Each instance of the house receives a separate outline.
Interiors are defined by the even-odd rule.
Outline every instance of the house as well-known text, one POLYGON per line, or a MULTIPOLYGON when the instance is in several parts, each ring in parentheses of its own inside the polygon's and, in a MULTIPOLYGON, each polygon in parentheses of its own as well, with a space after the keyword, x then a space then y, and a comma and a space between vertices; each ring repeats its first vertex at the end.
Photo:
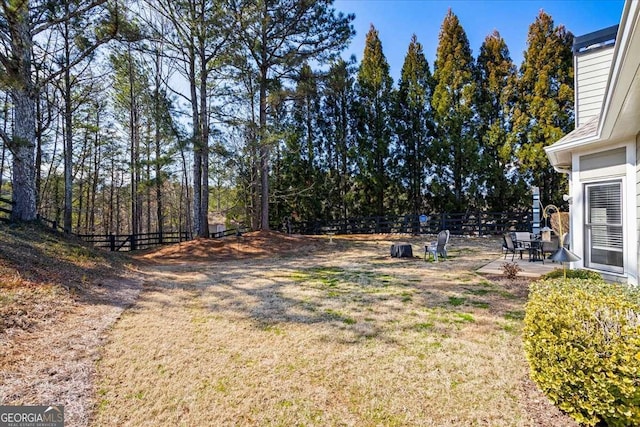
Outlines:
POLYGON ((549 160, 555 169, 569 175, 571 228, 571 251, 582 258, 571 267, 592 269, 601 272, 606 279, 637 285, 639 281, 640 225, 640 0, 626 0, 619 25, 574 38, 575 96, 575 130, 545 149, 549 160))

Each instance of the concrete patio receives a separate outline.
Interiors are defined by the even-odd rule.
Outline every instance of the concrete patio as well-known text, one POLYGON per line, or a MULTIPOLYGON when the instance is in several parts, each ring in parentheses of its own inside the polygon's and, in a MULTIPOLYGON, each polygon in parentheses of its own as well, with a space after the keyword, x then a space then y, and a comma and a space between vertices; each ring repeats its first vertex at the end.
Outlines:
MULTIPOLYGON (((481 274, 496 274, 500 275, 504 274, 503 265, 506 263, 517 263, 522 270, 517 275, 528 277, 536 278, 541 276, 556 269, 561 269, 562 265, 547 259, 544 263, 540 261, 530 262, 526 257, 522 259, 516 258, 512 261, 509 254, 505 259, 503 255, 476 271, 481 274)), ((568 269, 569 265, 566 266, 568 269)))

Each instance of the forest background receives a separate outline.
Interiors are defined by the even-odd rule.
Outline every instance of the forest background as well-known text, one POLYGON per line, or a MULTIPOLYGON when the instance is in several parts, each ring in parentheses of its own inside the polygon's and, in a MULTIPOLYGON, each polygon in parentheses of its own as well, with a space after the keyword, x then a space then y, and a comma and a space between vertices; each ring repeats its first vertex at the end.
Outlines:
POLYGON ((409 40, 399 81, 393 82, 377 29, 370 25, 361 61, 339 57, 354 36, 353 15, 336 11, 329 0, 122 1, 96 0, 8 0, 0 5, 0 195, 12 194, 14 220, 31 220, 41 215, 76 233, 133 233, 189 230, 206 237, 209 222, 219 221, 254 229, 273 229, 285 220, 326 220, 364 216, 531 209, 531 185, 539 186, 543 203, 562 204, 562 194, 567 191, 566 177, 550 168, 543 148, 574 129, 572 47, 573 35, 542 10, 529 26, 523 63, 514 65, 506 43, 497 30, 488 35, 474 58, 463 26, 450 8, 441 23, 435 60, 430 64, 416 35, 409 40))

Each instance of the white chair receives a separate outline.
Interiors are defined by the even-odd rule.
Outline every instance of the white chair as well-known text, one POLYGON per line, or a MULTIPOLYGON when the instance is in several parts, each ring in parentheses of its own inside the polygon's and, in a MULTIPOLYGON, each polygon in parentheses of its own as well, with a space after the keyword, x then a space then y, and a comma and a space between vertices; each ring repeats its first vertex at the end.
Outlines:
POLYGON ((447 257, 447 249, 446 247, 449 240, 450 234, 449 230, 443 230, 438 233, 436 242, 432 242, 429 244, 425 245, 425 261, 427 258, 427 254, 433 255, 435 261, 438 262, 438 255, 439 255, 446 259, 447 257))

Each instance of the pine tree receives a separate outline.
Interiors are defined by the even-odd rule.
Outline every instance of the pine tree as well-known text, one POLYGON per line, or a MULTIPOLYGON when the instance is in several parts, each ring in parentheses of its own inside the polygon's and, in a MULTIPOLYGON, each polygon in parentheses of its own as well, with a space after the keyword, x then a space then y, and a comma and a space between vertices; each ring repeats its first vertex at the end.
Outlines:
POLYGON ((546 203, 561 203, 561 196, 566 190, 566 178, 562 174, 555 172, 549 164, 544 148, 572 130, 574 121, 572 49, 573 35, 562 26, 555 26, 551 16, 541 10, 535 21, 529 28, 527 47, 519 73, 518 90, 518 102, 514 113, 512 138, 517 147, 517 154, 522 169, 531 184, 540 187, 541 199, 546 203))
POLYGON ((12 211, 12 220, 27 221, 36 219, 36 175, 35 168, 36 128, 36 107, 41 89, 50 82, 85 60, 101 45, 114 36, 118 26, 118 17, 105 7, 106 0, 50 2, 40 2, 29 0, 12 0, 0 2, 0 35, 3 41, 0 51, 0 84, 10 93, 14 110, 14 126, 12 136, 0 130, 0 136, 13 155, 12 195, 15 205, 12 211), (57 38, 52 35, 61 23, 74 21, 81 22, 88 17, 92 17, 80 26, 96 31, 88 31, 84 34, 79 34, 75 41, 81 45, 79 51, 59 69, 51 69, 46 78, 38 79, 35 75, 35 69, 51 68, 50 57, 59 55, 50 51, 52 46, 48 43, 57 38), (74 8, 65 7, 66 13, 62 16, 56 15, 60 10, 60 4, 74 8), (41 40, 45 40, 43 47, 38 44, 41 40))
POLYGON ((362 214, 385 215, 385 191, 388 185, 387 171, 389 160, 389 149, 392 132, 390 122, 393 103, 393 82, 389 72, 389 66, 382 50, 382 45, 375 27, 372 24, 366 36, 365 47, 362 61, 358 72, 356 89, 357 97, 357 128, 358 154, 360 159, 359 172, 359 179, 362 192, 361 197, 362 214))
POLYGON ((129 142, 129 171, 130 175, 131 207, 130 215, 131 223, 130 233, 137 234, 141 232, 142 220, 142 195, 140 187, 142 177, 141 160, 141 147, 144 129, 143 124, 146 105, 146 95, 149 91, 149 81, 148 76, 142 66, 140 59, 129 50, 123 53, 113 53, 110 58, 113 68, 114 105, 117 117, 127 131, 129 142))
POLYGON ((332 64, 325 79, 322 108, 320 123, 324 139, 324 150, 326 157, 326 163, 327 175, 325 183, 327 190, 327 217, 332 219, 341 218, 348 218, 353 208, 350 189, 353 183, 352 172, 355 162, 354 156, 353 107, 355 95, 354 88, 354 58, 350 63, 340 59, 332 64))
POLYGON ((324 179, 319 168, 322 154, 320 143, 319 114, 320 103, 316 76, 309 65, 305 62, 296 77, 297 85, 290 95, 292 99, 288 122, 288 128, 281 151, 277 180, 274 192, 278 196, 276 202, 276 210, 279 218, 290 216, 294 212, 306 219, 316 219, 322 217, 321 204, 324 179))
POLYGON ((430 70, 421 45, 414 34, 411 39, 402 69, 397 96, 395 124, 398 141, 396 153, 399 175, 396 181, 405 181, 406 206, 401 206, 401 211, 419 214, 425 210, 424 193, 429 172, 431 156, 430 152, 433 133, 433 123, 430 106, 433 89, 433 81, 430 70))
POLYGON ((268 91, 270 83, 275 79, 292 75, 303 62, 310 60, 324 61, 331 58, 345 46, 354 33, 351 23, 353 15, 336 14, 331 0, 231 0, 231 8, 236 19, 236 36, 245 53, 246 60, 257 74, 259 114, 257 138, 259 146, 260 194, 260 229, 269 230, 269 188, 270 158, 273 138, 269 135, 268 118, 268 91))
POLYGON ((437 151, 435 173, 431 188, 436 206, 441 210, 465 211, 477 190, 476 175, 478 167, 478 145, 475 139, 474 105, 473 104, 475 91, 474 64, 468 39, 456 15, 449 9, 441 27, 434 69, 434 77, 436 84, 432 98, 435 120, 438 126, 435 144, 437 151))
POLYGON ((230 42, 232 31, 233 14, 228 3, 196 0, 174 0, 170 2, 162 0, 147 0, 149 6, 169 23, 169 28, 164 25, 157 25, 153 30, 155 38, 166 43, 166 55, 180 64, 177 68, 189 84, 187 99, 191 110, 192 131, 191 140, 193 147, 193 229, 198 236, 208 237, 209 181, 209 147, 211 124, 216 111, 215 99, 219 94, 219 79, 221 69, 228 64, 228 57, 233 48, 230 42))
POLYGON ((477 102, 478 120, 478 140, 481 146, 480 178, 484 185, 486 206, 489 210, 500 211, 504 210, 504 206, 522 206, 524 197, 528 198, 522 179, 513 166, 516 160, 514 151, 508 139, 515 96, 516 68, 511 59, 506 43, 497 30, 486 37, 481 47, 477 62, 478 97, 477 102))

